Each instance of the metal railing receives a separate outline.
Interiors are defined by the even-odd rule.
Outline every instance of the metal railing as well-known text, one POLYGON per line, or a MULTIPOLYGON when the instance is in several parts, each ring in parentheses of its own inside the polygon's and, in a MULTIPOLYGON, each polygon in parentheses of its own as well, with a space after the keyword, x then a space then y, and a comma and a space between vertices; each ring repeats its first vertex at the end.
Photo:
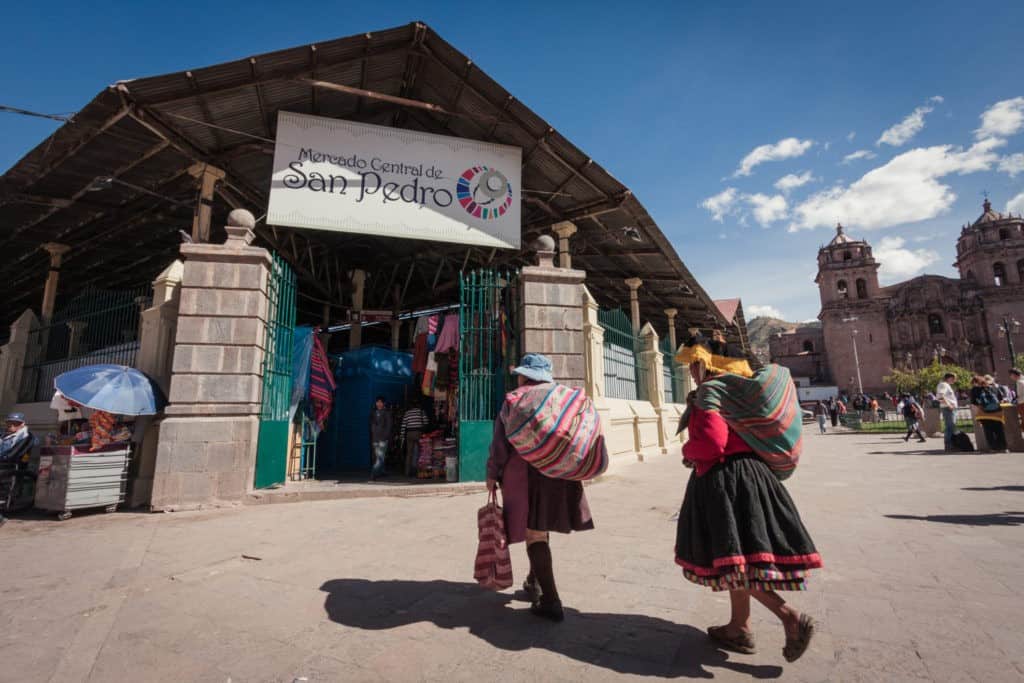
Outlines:
POLYGON ((626 313, 619 309, 598 311, 598 320, 604 329, 604 337, 605 393, 607 397, 631 400, 647 400, 646 369, 641 360, 639 352, 640 346, 639 339, 633 334, 631 321, 626 313))
POLYGON ((152 296, 150 286, 124 290, 86 290, 77 295, 53 316, 52 320, 33 329, 30 336, 18 399, 22 402, 45 401, 52 397, 54 388, 53 381, 58 375, 76 368, 94 364, 117 364, 133 366, 138 352, 141 311, 150 305, 152 296))

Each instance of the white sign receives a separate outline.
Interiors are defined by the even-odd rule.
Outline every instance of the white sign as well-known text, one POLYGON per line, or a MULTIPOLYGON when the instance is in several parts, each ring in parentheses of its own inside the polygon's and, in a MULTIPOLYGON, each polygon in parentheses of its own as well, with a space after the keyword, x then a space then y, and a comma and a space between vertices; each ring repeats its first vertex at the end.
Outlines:
POLYGON ((279 115, 267 224, 504 248, 519 248, 521 239, 520 208, 521 148, 281 111, 279 115))

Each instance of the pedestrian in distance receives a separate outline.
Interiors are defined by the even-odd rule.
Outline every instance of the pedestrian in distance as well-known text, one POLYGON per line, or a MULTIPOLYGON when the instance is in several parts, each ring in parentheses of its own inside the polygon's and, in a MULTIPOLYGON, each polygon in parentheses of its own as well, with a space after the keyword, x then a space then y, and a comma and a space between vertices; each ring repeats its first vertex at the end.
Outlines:
POLYGON ((838 426, 838 421, 840 413, 845 409, 843 402, 830 398, 829 400, 828 411, 832 427, 834 428, 838 426))
POLYGON ((372 482, 386 474, 385 465, 388 449, 393 433, 393 417, 383 396, 377 396, 369 417, 371 445, 373 460, 370 478, 372 482))
POLYGON ((794 465, 800 449, 802 424, 795 392, 790 398, 781 390, 780 377, 791 384, 787 369, 769 364, 755 376, 746 360, 730 353, 728 346, 711 345, 699 335, 688 340, 675 359, 688 367, 698 389, 691 412, 689 439, 683 448, 684 463, 693 465, 677 523, 676 560, 687 580, 715 591, 729 590, 732 617, 727 624, 708 628, 708 636, 722 648, 745 654, 757 653, 750 622, 752 597, 782 621, 785 634, 784 658, 791 663, 801 657, 809 646, 816 627, 816 621, 789 605, 777 590, 804 590, 809 571, 822 566, 821 558, 803 524, 798 511, 777 473, 755 449, 788 455, 794 465))
POLYGON ((920 422, 924 416, 923 410, 919 403, 909 394, 903 394, 899 405, 907 427, 907 431, 903 441, 907 442, 912 435, 916 435, 921 443, 927 441, 920 429, 920 422))
POLYGON ((417 473, 418 447, 418 441, 428 426, 429 419, 426 413, 415 401, 408 409, 403 416, 400 429, 400 441, 404 446, 404 452, 405 456, 404 463, 405 474, 410 477, 415 477, 417 473))
POLYGON ((970 397, 971 403, 975 408, 975 417, 981 424, 990 451, 1005 452, 1007 448, 1001 406, 994 385, 994 379, 990 376, 975 375, 972 380, 972 385, 970 397))
POLYGON ((817 420, 820 431, 821 434, 825 434, 828 415, 828 409, 823 402, 819 400, 814 407, 813 413, 817 420))
POLYGON ((1014 400, 1020 420, 1022 431, 1024 431, 1024 376, 1019 368, 1012 368, 1009 372, 1010 381, 1014 391, 1014 400))
MULTIPOLYGON (((534 615, 557 622, 564 620, 564 612, 555 581, 549 532, 566 533, 594 529, 594 524, 581 481, 551 478, 523 459, 509 440, 503 413, 495 422, 487 468, 487 490, 493 494, 500 484, 507 542, 511 544, 525 542, 530 569, 523 588, 531 600, 531 611, 534 615)), ((512 372, 517 375, 519 388, 554 385, 551 362, 545 355, 528 353, 512 372)), ((603 461, 607 461, 606 445, 602 434, 593 445, 600 450, 603 461)))
POLYGON ((953 451, 953 436, 955 432, 955 415, 959 405, 955 389, 956 375, 952 373, 946 373, 943 378, 938 384, 935 392, 944 425, 944 446, 946 451, 953 451))

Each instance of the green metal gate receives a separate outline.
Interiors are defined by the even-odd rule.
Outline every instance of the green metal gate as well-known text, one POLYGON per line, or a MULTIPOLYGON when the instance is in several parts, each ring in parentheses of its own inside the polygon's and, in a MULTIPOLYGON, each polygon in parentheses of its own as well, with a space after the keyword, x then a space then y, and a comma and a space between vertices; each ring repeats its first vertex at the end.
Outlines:
POLYGON ((486 464, 495 419, 506 390, 513 385, 509 371, 518 356, 518 338, 515 322, 519 302, 518 273, 492 270, 481 270, 460 274, 460 294, 459 415, 459 475, 461 481, 483 481, 486 477, 486 464))
POLYGON ((629 315, 620 309, 606 310, 602 309, 598 311, 598 319, 604 331, 605 392, 607 397, 631 400, 648 400, 645 368, 640 355, 640 340, 634 333, 629 315))
POLYGON ((263 368, 262 398, 254 488, 264 488, 285 482, 288 445, 290 395, 291 397, 293 340, 296 312, 296 278, 289 264, 275 252, 268 287, 268 307, 263 368))

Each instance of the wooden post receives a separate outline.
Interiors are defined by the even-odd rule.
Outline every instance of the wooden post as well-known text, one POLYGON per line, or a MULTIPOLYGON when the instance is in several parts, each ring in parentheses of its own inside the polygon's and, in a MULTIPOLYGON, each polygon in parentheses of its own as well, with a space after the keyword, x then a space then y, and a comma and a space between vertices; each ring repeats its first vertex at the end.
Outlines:
POLYGON ((366 275, 366 271, 358 269, 353 272, 352 281, 353 286, 352 299, 352 316, 350 332, 350 339, 349 348, 354 350, 360 348, 362 327, 361 314, 364 303, 364 299, 366 275))
POLYGON ((212 207, 216 182, 223 179, 226 175, 224 171, 216 167, 203 163, 195 163, 189 169, 189 174, 198 179, 200 183, 200 193, 194 216, 192 231, 192 238, 194 242, 208 243, 210 239, 210 228, 212 216, 212 207))
POLYGON ((563 269, 572 269, 571 255, 569 243, 570 237, 577 232, 577 227, 571 222, 566 221, 555 224, 551 230, 559 237, 559 267, 563 269))
POLYGON ((60 270, 63 255, 70 250, 70 246, 51 242, 43 244, 42 248, 48 252, 50 256, 49 270, 45 286, 41 312, 41 320, 43 325, 49 324, 53 316, 57 294, 60 270))

